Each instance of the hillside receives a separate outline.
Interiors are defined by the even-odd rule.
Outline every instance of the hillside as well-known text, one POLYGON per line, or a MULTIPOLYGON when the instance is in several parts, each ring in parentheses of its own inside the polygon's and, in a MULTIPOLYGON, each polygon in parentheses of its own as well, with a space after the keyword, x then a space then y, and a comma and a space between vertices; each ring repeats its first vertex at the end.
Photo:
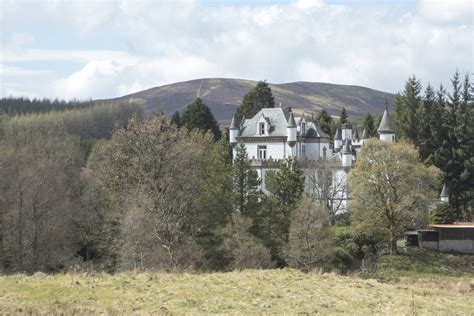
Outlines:
MULTIPOLYGON (((117 100, 142 104, 147 112, 151 113, 161 109, 166 115, 170 115, 176 110, 183 112, 188 104, 192 102, 198 95, 210 107, 216 119, 222 123, 229 122, 236 108, 240 103, 243 97, 257 83, 254 81, 235 79, 198 79, 153 88, 121 97, 117 100)), ((386 99, 390 106, 395 95, 359 86, 342 85, 323 83, 299 82, 280 84, 270 84, 277 106, 280 102, 284 106, 289 106, 298 111, 317 114, 321 109, 326 109, 330 114, 339 115, 341 108, 345 106, 350 116, 362 116, 368 113, 381 113, 385 107, 386 99)))

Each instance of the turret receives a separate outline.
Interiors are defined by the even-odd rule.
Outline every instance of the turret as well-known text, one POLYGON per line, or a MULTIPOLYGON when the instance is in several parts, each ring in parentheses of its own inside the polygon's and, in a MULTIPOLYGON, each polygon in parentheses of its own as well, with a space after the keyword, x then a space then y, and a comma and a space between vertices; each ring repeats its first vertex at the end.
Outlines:
POLYGON ((367 131, 365 127, 364 130, 363 129, 361 140, 362 144, 366 143, 364 142, 368 140, 369 136, 367 131))
POLYGON ((237 143, 237 138, 239 135, 239 128, 237 125, 235 118, 235 116, 233 116, 229 128, 229 141, 232 147, 234 147, 237 143))
POLYGON ((351 123, 347 122, 348 123, 341 124, 341 132, 342 140, 352 139, 352 127, 351 123))
POLYGON ((342 147, 342 141, 341 132, 340 128, 337 128, 336 133, 334 137, 334 151, 342 147))
POLYGON ((359 134, 357 129, 355 129, 355 131, 353 135, 353 140, 358 142, 360 139, 359 134))
POLYGON ((352 166, 352 153, 350 147, 350 141, 348 140, 346 140, 342 150, 342 166, 344 167, 348 167, 352 166))
POLYGON ((442 202, 449 203, 449 193, 447 188, 445 184, 444 183, 441 194, 440 195, 440 199, 442 202))
POLYGON ((296 144, 297 136, 297 126, 294 118, 293 113, 290 113, 290 116, 287 123, 287 141, 290 147, 292 147, 296 144))
POLYGON ((394 142, 395 140, 395 133, 392 129, 391 127, 389 118, 388 109, 386 108, 383 114, 383 116, 379 127, 377 130, 379 134, 379 139, 385 141, 394 142))

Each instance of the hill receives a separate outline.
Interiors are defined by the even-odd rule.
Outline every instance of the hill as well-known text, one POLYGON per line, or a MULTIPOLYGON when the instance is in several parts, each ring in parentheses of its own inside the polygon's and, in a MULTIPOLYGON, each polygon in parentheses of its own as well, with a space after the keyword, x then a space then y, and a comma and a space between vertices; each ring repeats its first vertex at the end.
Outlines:
MULTIPOLYGON (((243 97, 250 89, 256 85, 255 81, 236 79, 199 79, 156 87, 121 97, 115 100, 138 103, 143 105, 147 113, 152 113, 158 110, 163 111, 166 115, 170 115, 175 111, 183 112, 190 103, 197 97, 201 97, 210 108, 218 121, 223 124, 229 122, 236 108, 240 103, 243 97)), ((393 94, 358 86, 340 85, 336 84, 305 82, 296 82, 280 84, 270 84, 277 105, 290 106, 298 112, 312 113, 316 114, 323 108, 333 115, 339 115, 341 108, 346 107, 349 116, 362 116, 368 113, 382 113, 387 99, 388 105, 392 104, 394 96, 393 94)))

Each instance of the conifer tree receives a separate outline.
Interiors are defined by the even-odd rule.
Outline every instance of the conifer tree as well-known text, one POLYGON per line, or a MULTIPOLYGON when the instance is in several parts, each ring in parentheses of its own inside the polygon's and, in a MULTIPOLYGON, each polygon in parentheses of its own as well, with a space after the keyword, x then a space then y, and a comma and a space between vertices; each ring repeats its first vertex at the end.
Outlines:
POLYGON ((346 110, 346 109, 344 106, 341 111, 340 117, 339 124, 340 125, 348 122, 348 116, 346 110))
POLYGON ((254 233, 263 240, 266 246, 270 248, 273 260, 275 260, 280 267, 284 265, 282 249, 283 245, 287 243, 289 231, 291 213, 302 196, 304 188, 304 178, 302 170, 297 162, 294 158, 290 158, 282 162, 278 171, 268 171, 265 180, 266 189, 272 194, 265 198, 263 204, 254 220, 254 233))
POLYGON ((394 102, 395 123, 396 129, 397 137, 409 139, 418 145, 418 129, 419 131, 418 119, 419 109, 422 105, 422 98, 420 94, 422 87, 420 81, 415 76, 411 76, 406 83, 403 93, 397 95, 394 102))
POLYGON ((369 113, 365 116, 363 126, 366 130, 369 136, 375 136, 376 132, 376 128, 374 123, 374 119, 370 113, 369 113))
POLYGON ((180 125, 189 129, 189 130, 196 129, 200 129, 204 131, 210 131, 214 136, 215 141, 221 137, 221 133, 218 124, 216 120, 212 114, 208 106, 204 104, 200 98, 197 98, 194 102, 189 105, 186 110, 183 114, 180 121, 180 125))
POLYGON ((244 97, 241 104, 237 109, 235 116, 239 122, 242 118, 251 118, 256 114, 263 108, 274 108, 274 98, 271 89, 266 81, 259 81, 254 88, 249 91, 244 97))
POLYGON ((180 115, 178 111, 175 111, 172 116, 171 119, 171 123, 178 127, 179 129, 180 125, 180 115))
POLYGON ((241 144, 237 146, 236 153, 233 164, 233 186, 234 192, 233 194, 234 208, 240 212, 244 216, 250 216, 257 211, 256 210, 259 204, 259 200, 262 194, 259 190, 260 180, 256 171, 250 165, 250 163, 246 149, 244 145, 241 144))
POLYGON ((322 110, 318 115, 316 119, 316 122, 319 127, 326 133, 330 135, 332 138, 333 134, 332 132, 333 122, 332 117, 324 110, 322 110))
POLYGON ((433 110, 434 105, 436 96, 434 90, 431 85, 428 84, 427 88, 425 90, 425 96, 423 102, 423 106, 418 109, 419 124, 418 143, 419 141, 420 157, 423 162, 429 157, 430 153, 434 150, 433 146, 431 129, 431 125, 433 110))

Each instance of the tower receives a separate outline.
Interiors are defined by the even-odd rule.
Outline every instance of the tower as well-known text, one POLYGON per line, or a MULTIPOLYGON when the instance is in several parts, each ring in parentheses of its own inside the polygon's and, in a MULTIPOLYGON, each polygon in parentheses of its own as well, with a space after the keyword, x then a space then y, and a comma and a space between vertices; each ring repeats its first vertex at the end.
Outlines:
POLYGON ((395 132, 391 129, 389 116, 387 107, 383 114, 383 115, 379 128, 378 127, 377 131, 379 134, 379 139, 385 141, 394 142, 395 140, 395 132))
POLYGON ((344 167, 348 167, 352 166, 352 153, 350 147, 350 140, 346 140, 342 151, 342 166, 344 167))
POLYGON ((369 138, 368 133, 365 127, 364 130, 363 129, 361 140, 361 141, 363 145, 365 141, 369 138))
POLYGON ((297 126, 292 112, 290 115, 287 124, 287 139, 288 145, 292 148, 295 146, 297 138, 297 126))
POLYGON ((442 202, 449 203, 449 193, 447 188, 445 184, 444 183, 441 194, 440 195, 440 199, 442 202))
POLYGON ((335 151, 340 148, 341 148, 343 143, 342 140, 341 132, 340 128, 337 128, 336 135, 335 133, 334 140, 334 149, 335 151))
POLYGON ((236 123, 235 116, 233 116, 229 128, 229 141, 232 147, 236 147, 235 146, 237 143, 237 138, 239 135, 239 128, 236 123))
POLYGON ((348 122, 347 123, 341 124, 341 129, 342 139, 343 141, 348 139, 352 139, 352 124, 348 122))

